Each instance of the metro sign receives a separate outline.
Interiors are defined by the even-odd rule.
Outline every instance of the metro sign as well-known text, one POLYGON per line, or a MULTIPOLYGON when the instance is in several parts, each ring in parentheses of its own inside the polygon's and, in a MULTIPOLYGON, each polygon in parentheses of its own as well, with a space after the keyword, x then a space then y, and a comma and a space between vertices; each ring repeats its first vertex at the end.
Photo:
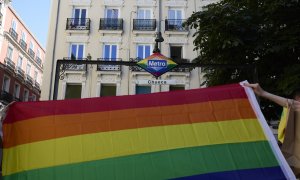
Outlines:
POLYGON ((153 75, 153 76, 158 77, 174 68, 175 67, 177 66, 177 63, 176 63, 169 58, 159 53, 155 53, 150 56, 138 62, 137 65, 138 65, 145 70, 153 75))

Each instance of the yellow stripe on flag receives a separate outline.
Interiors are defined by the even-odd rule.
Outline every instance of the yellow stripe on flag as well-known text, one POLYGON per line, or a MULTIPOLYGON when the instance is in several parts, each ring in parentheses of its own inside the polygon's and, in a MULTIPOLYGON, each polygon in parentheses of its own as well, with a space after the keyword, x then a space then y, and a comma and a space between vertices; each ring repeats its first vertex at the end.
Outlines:
POLYGON ((19 162, 13 166, 3 166, 3 174, 8 175, 23 171, 68 164, 123 156, 174 149, 189 147, 202 146, 217 144, 248 142, 266 140, 260 125, 256 119, 240 120, 189 124, 153 127, 124 130, 73 136, 31 143, 9 148, 4 151, 4 159, 3 164, 10 162, 19 162))

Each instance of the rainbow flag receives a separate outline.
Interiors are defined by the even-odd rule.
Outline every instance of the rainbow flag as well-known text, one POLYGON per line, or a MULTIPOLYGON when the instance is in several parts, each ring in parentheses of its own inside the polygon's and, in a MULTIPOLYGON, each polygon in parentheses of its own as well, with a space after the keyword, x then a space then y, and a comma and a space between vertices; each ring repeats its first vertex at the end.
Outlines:
POLYGON ((96 180, 101 179, 112 180, 199 179, 231 179, 268 180, 293 179, 294 176, 274 143, 275 139, 269 133, 265 122, 261 121, 261 113, 252 92, 237 84, 232 84, 218 87, 130 96, 109 97, 71 100, 15 103, 10 107, 3 125, 4 146, 3 161, 3 172, 4 180, 49 180, 53 179, 62 180, 96 180))

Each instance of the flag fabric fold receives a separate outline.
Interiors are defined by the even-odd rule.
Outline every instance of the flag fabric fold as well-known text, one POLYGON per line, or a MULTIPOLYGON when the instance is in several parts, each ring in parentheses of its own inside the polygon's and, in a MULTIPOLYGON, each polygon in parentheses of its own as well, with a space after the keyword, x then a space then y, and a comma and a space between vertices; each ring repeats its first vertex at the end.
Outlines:
POLYGON ((3 125, 3 166, 2 171, 5 180, 40 179, 130 179, 223 179, 260 179, 264 180, 281 179, 294 179, 293 174, 282 157, 261 117, 259 108, 252 92, 237 84, 191 90, 157 93, 140 95, 68 100, 14 103, 9 110, 3 125))

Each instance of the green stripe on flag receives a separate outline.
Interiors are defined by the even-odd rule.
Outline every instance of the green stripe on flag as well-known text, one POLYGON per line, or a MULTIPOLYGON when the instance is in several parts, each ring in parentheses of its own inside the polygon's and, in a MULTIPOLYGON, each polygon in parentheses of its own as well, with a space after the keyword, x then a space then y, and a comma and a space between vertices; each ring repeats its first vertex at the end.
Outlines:
POLYGON ((151 180, 156 179, 166 179, 216 172, 269 167, 274 167, 279 165, 267 141, 259 141, 257 142, 226 144, 215 145, 180 149, 128 156, 124 157, 113 158, 96 161, 60 166, 33 170, 14 174, 4 177, 4 180, 21 180, 25 179, 36 180, 44 180, 61 179, 65 180, 100 179, 108 180, 111 179, 117 180, 118 179, 126 180, 139 179, 147 179, 151 180))

